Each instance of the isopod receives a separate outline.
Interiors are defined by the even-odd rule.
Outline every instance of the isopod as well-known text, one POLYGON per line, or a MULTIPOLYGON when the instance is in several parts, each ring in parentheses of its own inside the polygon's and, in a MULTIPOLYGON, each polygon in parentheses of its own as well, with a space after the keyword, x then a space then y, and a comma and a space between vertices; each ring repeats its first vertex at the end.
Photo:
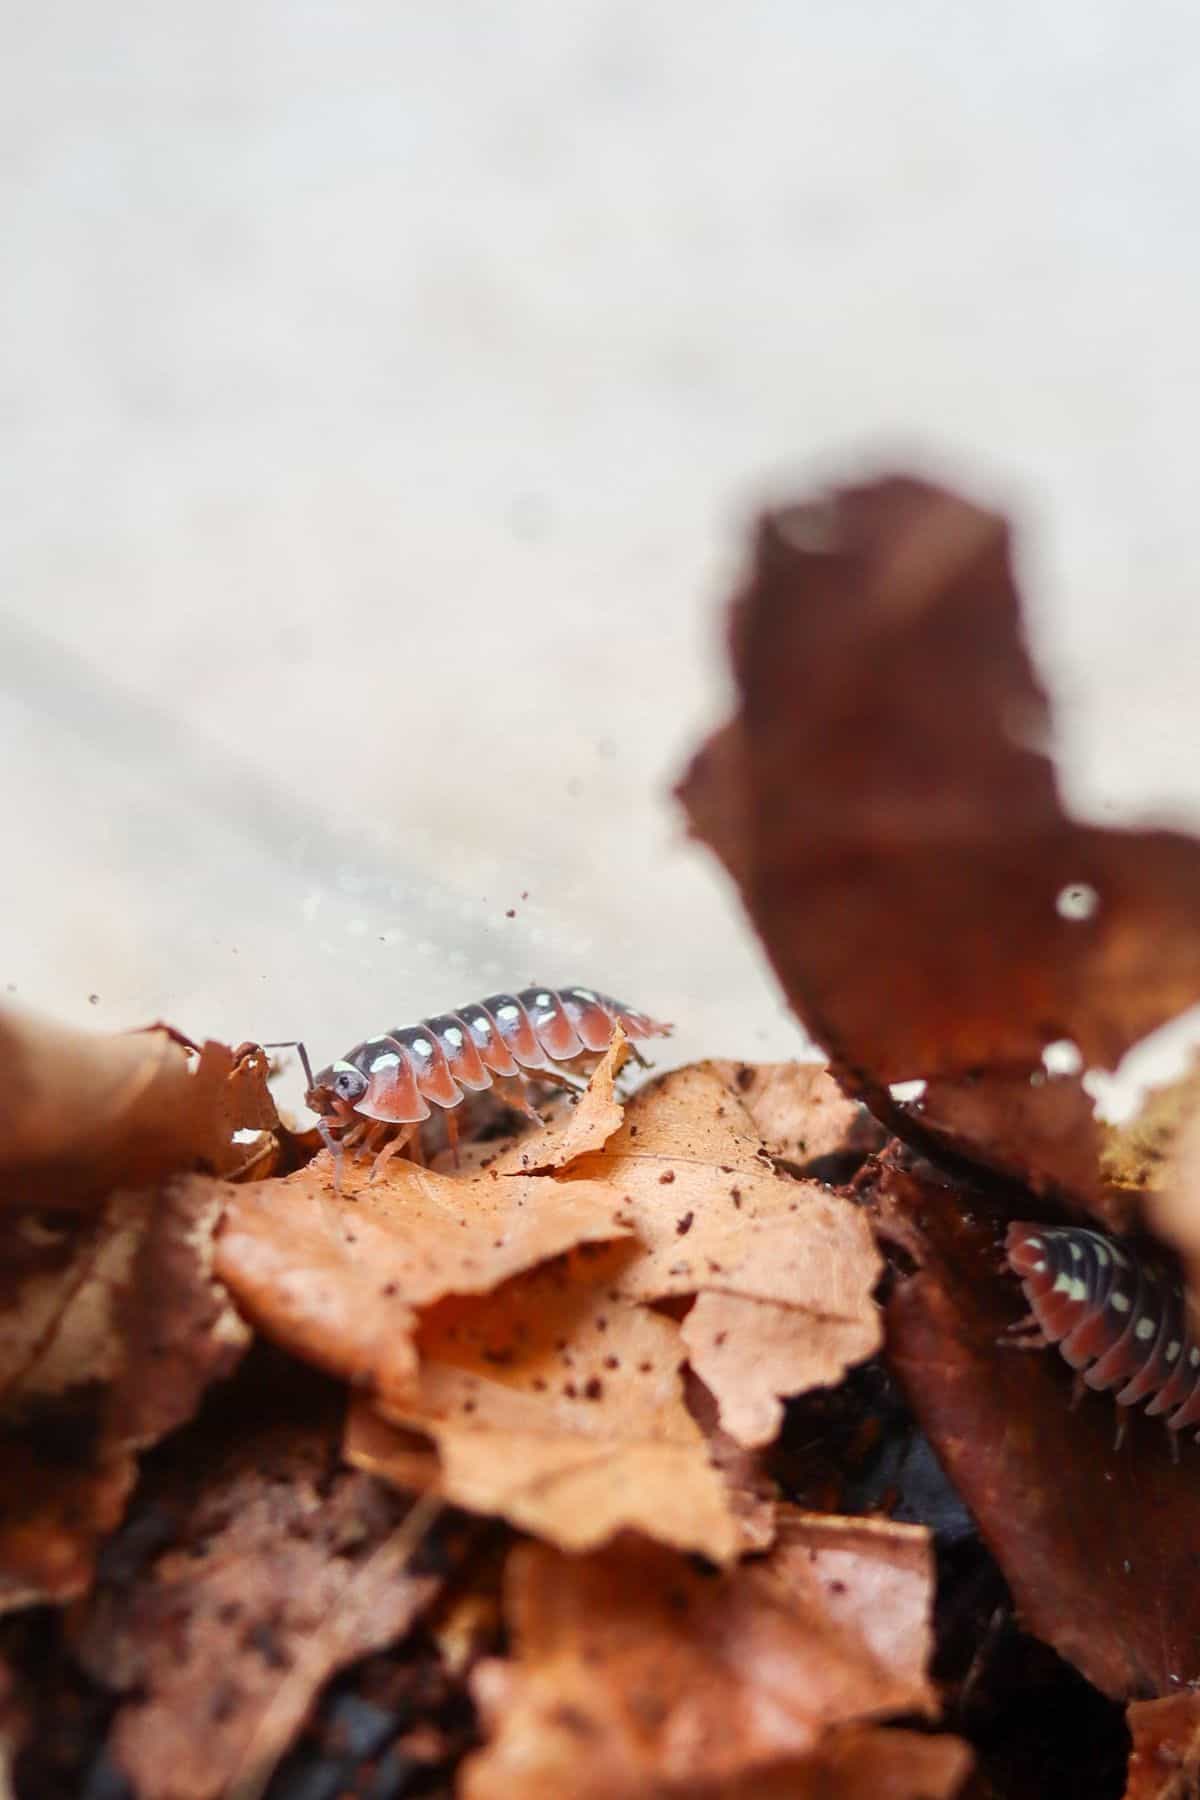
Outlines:
POLYGON ((1020 1278, 1032 1315, 1027 1323, 1039 1333, 1031 1342, 1055 1345, 1076 1374, 1077 1389, 1115 1390, 1115 1402, 1124 1408, 1145 1402, 1148 1415, 1165 1415, 1173 1454, 1178 1456, 1177 1432, 1200 1421, 1200 1347, 1189 1323, 1186 1297, 1180 1277, 1164 1263, 1087 1227, 1014 1223, 1009 1226, 1005 1248, 1009 1265, 1020 1278))
POLYGON ((587 1069, 608 1046, 617 1023, 632 1041, 669 1034, 671 1027, 589 988, 574 986, 557 989, 533 986, 516 993, 502 993, 364 1040, 313 1076, 304 1046, 296 1043, 308 1083, 305 1103, 320 1116, 322 1134, 332 1148, 365 1137, 378 1138, 375 1126, 399 1127, 375 1165, 405 1147, 431 1112, 431 1104, 445 1110, 450 1145, 456 1147, 457 1133, 453 1112, 468 1092, 495 1088, 504 1100, 538 1121, 527 1090, 529 1078, 572 1086, 563 1068, 587 1069), (340 1140, 331 1138, 330 1123, 344 1127, 340 1140))

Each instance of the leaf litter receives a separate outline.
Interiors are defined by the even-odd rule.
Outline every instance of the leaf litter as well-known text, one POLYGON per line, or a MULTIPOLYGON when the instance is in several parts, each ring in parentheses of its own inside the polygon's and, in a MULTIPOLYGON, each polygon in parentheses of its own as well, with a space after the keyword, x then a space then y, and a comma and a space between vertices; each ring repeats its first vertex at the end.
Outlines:
POLYGON ((683 790, 693 830, 722 854, 795 1011, 830 1066, 708 1060, 621 1093, 619 1040, 577 1103, 551 1099, 543 1126, 478 1114, 455 1161, 432 1119, 420 1162, 343 1163, 278 1124, 258 1047, 197 1046, 165 1026, 108 1040, 0 1016, 0 1389, 8 1481, 0 1504, 0 1641, 6 1754, 16 1795, 121 1791, 163 1800, 296 1800, 311 1792, 608 1795, 971 1797, 1078 1794, 1177 1795, 1194 1776, 1197 1604, 1193 1486, 1143 1419, 1117 1457, 1105 1400, 1070 1411, 1062 1360, 999 1346, 1021 1303, 1000 1251, 1007 1219, 1039 1215, 1161 1231, 1187 1256, 1200 1246, 1188 1086, 1122 1132, 1098 1125, 1083 1078, 1200 997, 1200 848, 1182 832, 1102 830, 1067 818, 1047 750, 1048 706, 1023 645, 1005 522, 927 484, 898 478, 787 508, 763 520, 730 632, 740 711, 696 757, 683 790))

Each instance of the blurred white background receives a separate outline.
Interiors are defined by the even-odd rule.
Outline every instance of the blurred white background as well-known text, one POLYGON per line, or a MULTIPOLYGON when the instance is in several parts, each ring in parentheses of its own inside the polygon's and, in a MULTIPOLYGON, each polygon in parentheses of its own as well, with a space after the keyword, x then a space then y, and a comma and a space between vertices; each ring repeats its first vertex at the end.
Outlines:
POLYGON ((164 1014, 193 1034, 306 1038, 320 1058, 379 1028, 524 980, 590 982, 679 1023, 678 1053, 787 1054, 799 1041, 721 875, 684 841, 668 789, 690 747, 726 705, 719 616, 756 505, 799 484, 905 459, 1019 515, 1036 645, 1057 699, 1070 796, 1094 817, 1196 818, 1200 793, 1194 726, 1198 652, 1196 470, 1200 13, 1167 0, 1013 0, 1000 10, 943 1, 651 0, 454 0, 447 6, 200 0, 8 0, 0 112, 4 278, 0 286, 0 739, 4 771, 0 992, 82 1023, 130 1026, 164 1014))

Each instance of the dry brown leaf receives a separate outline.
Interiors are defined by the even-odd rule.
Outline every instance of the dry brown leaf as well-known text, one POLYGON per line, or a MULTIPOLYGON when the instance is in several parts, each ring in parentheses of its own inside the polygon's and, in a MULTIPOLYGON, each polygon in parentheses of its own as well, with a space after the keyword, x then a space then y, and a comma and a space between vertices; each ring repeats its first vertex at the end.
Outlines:
POLYGON ((58 1026, 0 1007, 0 1205, 59 1210, 94 1205, 113 1187, 146 1187, 173 1173, 197 1169, 222 1172, 235 1165, 241 1152, 232 1139, 238 1130, 269 1128, 276 1118, 266 1085, 266 1060, 261 1052, 234 1052, 209 1042, 195 1060, 166 1029, 101 1037, 58 1026))
POLYGON ((386 1438, 362 1407, 354 1408, 347 1433, 347 1460, 404 1485, 421 1472, 410 1434, 418 1431, 434 1441, 440 1458, 437 1491, 446 1499, 476 1512, 495 1514, 568 1550, 590 1549, 628 1528, 723 1563, 737 1553, 741 1538, 722 1479, 711 1464, 705 1438, 684 1404, 679 1326, 642 1307, 623 1305, 614 1284, 629 1250, 614 1246, 566 1258, 517 1278, 489 1297, 448 1299, 424 1314, 418 1333, 420 1369, 411 1399, 380 1405, 390 1421, 404 1428, 392 1460, 386 1438))
POLYGON ((1200 1696, 1191 1691, 1156 1700, 1135 1702, 1128 1707, 1128 1721, 1133 1741, 1124 1800, 1188 1800, 1200 1786, 1200 1696))
POLYGON ((629 1235, 610 1190, 599 1184, 528 1175, 500 1176, 495 1169, 447 1177, 397 1157, 372 1181, 368 1164, 347 1164, 340 1195, 335 1193, 327 1154, 288 1177, 226 1190, 225 1222, 217 1243, 216 1268, 256 1327, 285 1347, 354 1383, 397 1401, 411 1390, 417 1369, 411 1340, 417 1309, 449 1293, 484 1293, 514 1274, 576 1245, 629 1235))
POLYGON ((752 1122, 771 1158, 786 1165, 793 1174, 828 1180, 847 1180, 866 1157, 881 1147, 886 1134, 862 1103, 847 1096, 823 1065, 794 1062, 758 1065, 715 1059, 698 1066, 711 1070, 736 1098, 752 1122))
POLYGON ((739 1530, 742 1554, 765 1551, 774 1542, 779 1490, 763 1451, 745 1447, 720 1427, 718 1400, 690 1367, 686 1373, 685 1391, 688 1408, 707 1440, 710 1460, 722 1477, 739 1530))
POLYGON ((1014 1116, 1013 1082, 1041 1076, 1043 1050, 1058 1039, 1076 1044, 1086 1065, 1112 1068, 1133 1044, 1200 998, 1200 844, 1177 832, 1107 830, 1070 821, 1062 809, 1052 764, 1039 747, 1048 730, 1048 707, 1023 645, 1005 522, 921 481, 896 477, 771 514, 759 527, 753 572, 733 614, 732 645, 741 711, 696 759, 682 790, 695 830, 717 850, 734 876, 792 1005, 850 1087, 923 1148, 956 1151, 1043 1189, 1057 1188, 1109 1218, 1097 1127, 1089 1111, 1069 1130, 1055 1112, 1081 1114, 1078 1076, 1055 1083, 1054 1106, 1014 1116), (940 1106, 907 1117, 888 1095, 890 1082, 938 1081, 940 1106))
POLYGON ((609 1183, 636 1231, 641 1251, 629 1259, 618 1283, 621 1292, 641 1301, 695 1293, 700 1295, 683 1331, 694 1364, 720 1401, 722 1427, 749 1447, 770 1441, 783 1415, 778 1397, 839 1381, 849 1365, 873 1354, 881 1342, 880 1315, 871 1294, 882 1267, 866 1220, 855 1206, 819 1184, 782 1177, 762 1159, 759 1130, 713 1066, 698 1065, 668 1073, 633 1097, 622 1126, 600 1151, 577 1162, 576 1174, 609 1183))
POLYGON ((691 1366, 719 1401, 722 1426, 739 1444, 749 1447, 765 1446, 777 1437, 783 1418, 783 1398, 820 1386, 836 1386, 850 1366, 875 1351, 881 1335, 873 1321, 867 1330, 861 1318, 839 1319, 838 1315, 710 1290, 700 1294, 681 1327, 691 1366))
POLYGON ((830 1728, 933 1707, 925 1666, 931 1645, 932 1566, 926 1533, 915 1528, 795 1515, 785 1519, 783 1540, 765 1561, 708 1577, 661 1548, 630 1543, 572 1560, 544 1546, 518 1546, 510 1560, 506 1602, 514 1658, 480 1665, 473 1685, 490 1743, 463 1772, 463 1800, 491 1800, 498 1795, 604 1797, 707 1793, 821 1750, 830 1728))
POLYGON ((537 1131, 520 1134, 510 1146, 493 1159, 492 1165, 499 1174, 536 1173, 565 1169, 589 1151, 599 1149, 621 1125, 625 1105, 616 1090, 616 1080, 629 1055, 629 1043, 620 1025, 616 1024, 607 1052, 592 1074, 587 1087, 577 1104, 537 1131))
POLYGON ((336 1411, 318 1394, 313 1422, 279 1421, 223 1447, 198 1439, 181 1465, 158 1474, 140 1514, 170 1541, 146 1557, 147 1525, 135 1516, 106 1556, 107 1571, 78 1626, 77 1651, 94 1680, 125 1695, 110 1735, 110 1752, 134 1783, 141 1800, 216 1800, 238 1781, 260 1778, 292 1739, 320 1685, 336 1667, 401 1636, 441 1587, 439 1577, 407 1570, 412 1543, 399 1560, 389 1553, 404 1531, 404 1505, 369 1477, 338 1468, 336 1411))

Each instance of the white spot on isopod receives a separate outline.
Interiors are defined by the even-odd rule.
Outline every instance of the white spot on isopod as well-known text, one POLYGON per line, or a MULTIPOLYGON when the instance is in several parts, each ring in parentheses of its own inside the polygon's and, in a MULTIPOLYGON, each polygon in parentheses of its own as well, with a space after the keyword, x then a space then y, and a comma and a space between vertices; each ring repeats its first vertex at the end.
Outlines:
POLYGON ((1095 1244, 1094 1249, 1095 1259, 1100 1266, 1104 1267, 1108 1265, 1110 1258, 1108 1250, 1102 1244, 1095 1244))
POLYGON ((1085 882, 1074 882, 1063 887, 1056 896, 1055 909, 1060 917, 1071 922, 1081 922, 1093 918, 1099 906, 1100 898, 1095 888, 1085 882))
POLYGON ((1193 1367, 1200 1365, 1200 1348, 1193 1346, 1189 1353, 1189 1364, 1193 1367))
POLYGON ((1082 1259, 1084 1254, 1083 1247, 1077 1242, 1072 1240, 1069 1247, 1072 1260, 1077 1262, 1082 1259))
POLYGON ((1158 1323, 1150 1317, 1143 1317, 1136 1323, 1134 1331, 1135 1338, 1143 1342, 1153 1336, 1158 1323))
POLYGON ((413 1040, 413 1047, 421 1057, 426 1057, 432 1055, 432 1046, 429 1040, 423 1037, 418 1037, 413 1040))
POLYGON ((517 1006, 511 1003, 497 1008, 497 1017, 506 1020, 512 1020, 519 1017, 519 1010, 517 1006))
POLYGON ((370 1066, 371 1073, 374 1074, 398 1067, 400 1063, 400 1056, 394 1052, 386 1052, 374 1058, 370 1066))
POLYGON ((1129 1312, 1131 1302, 1128 1296, 1118 1290, 1113 1292, 1110 1299, 1110 1303, 1114 1310, 1120 1313, 1129 1312))
POLYGON ((1047 1265, 1045 1259, 1038 1259, 1033 1266, 1034 1273, 1042 1273, 1046 1271, 1047 1265))
POLYGON ((1179 1340, 1172 1340, 1168 1345, 1165 1352, 1165 1358, 1168 1363, 1173 1363, 1177 1358, 1180 1352, 1181 1346, 1179 1340))
POLYGON ((550 1008, 554 1005, 550 993, 540 993, 535 996, 535 1001, 538 1006, 542 1008, 550 1008))
POLYGON ((456 1047, 462 1046, 463 1040, 463 1033, 455 1026, 447 1026, 443 1034, 447 1042, 456 1047))

